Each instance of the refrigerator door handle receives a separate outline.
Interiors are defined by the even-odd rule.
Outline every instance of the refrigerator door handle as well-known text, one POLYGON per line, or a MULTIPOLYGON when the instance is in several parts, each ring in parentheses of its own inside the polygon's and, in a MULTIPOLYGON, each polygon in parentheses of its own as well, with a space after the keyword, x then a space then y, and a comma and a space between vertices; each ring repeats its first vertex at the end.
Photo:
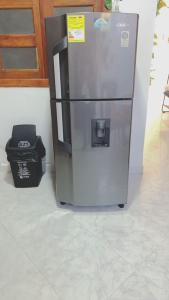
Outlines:
POLYGON ((55 64, 55 69, 57 69, 57 76, 55 77, 56 95, 56 112, 57 118, 58 138, 57 142, 58 146, 62 149, 62 151, 71 155, 72 151, 71 139, 71 135, 69 131, 69 126, 70 128, 69 122, 70 122, 69 118, 69 114, 70 114, 68 109, 66 106, 66 102, 65 105, 62 101, 61 83, 59 57, 58 55, 61 54, 62 51, 66 50, 68 46, 67 38, 66 36, 58 42, 56 44, 53 49, 53 56, 57 56, 57 60, 53 63, 55 64))
POLYGON ((57 144, 60 149, 64 152, 70 155, 72 154, 71 136, 70 125, 70 112, 69 103, 61 103, 55 102, 56 108, 57 129, 57 144))
POLYGON ((53 55, 55 55, 61 52, 66 49, 67 49, 68 45, 67 36, 66 36, 62 39, 54 46, 53 51, 53 55))
POLYGON ((61 150, 66 153, 70 155, 72 155, 72 145, 71 144, 66 142, 62 142, 58 141, 57 143, 61 150))

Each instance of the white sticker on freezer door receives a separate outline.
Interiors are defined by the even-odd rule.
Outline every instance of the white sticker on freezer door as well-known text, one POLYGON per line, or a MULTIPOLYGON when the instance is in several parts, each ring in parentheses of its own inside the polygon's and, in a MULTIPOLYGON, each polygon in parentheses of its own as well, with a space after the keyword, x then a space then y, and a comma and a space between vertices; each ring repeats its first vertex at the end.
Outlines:
POLYGON ((130 35, 129 31, 122 31, 121 34, 121 47, 124 48, 128 48, 129 46, 130 35))

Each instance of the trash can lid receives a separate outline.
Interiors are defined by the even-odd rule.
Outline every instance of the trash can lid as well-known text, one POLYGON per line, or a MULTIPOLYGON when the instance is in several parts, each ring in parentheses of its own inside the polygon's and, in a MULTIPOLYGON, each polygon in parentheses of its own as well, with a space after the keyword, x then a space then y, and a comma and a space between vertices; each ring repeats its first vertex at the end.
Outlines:
POLYGON ((36 137, 36 126, 34 125, 28 124, 24 124, 22 125, 14 125, 13 127, 12 136, 11 145, 14 147, 27 148, 31 146, 35 143, 36 137))

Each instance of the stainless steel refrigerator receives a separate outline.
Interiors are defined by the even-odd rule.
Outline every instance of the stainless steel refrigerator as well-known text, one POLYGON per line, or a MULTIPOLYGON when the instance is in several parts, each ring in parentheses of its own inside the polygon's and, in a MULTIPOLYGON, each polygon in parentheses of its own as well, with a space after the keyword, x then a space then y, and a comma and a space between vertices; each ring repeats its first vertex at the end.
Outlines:
POLYGON ((67 203, 79 206, 93 206, 118 205, 123 208, 127 202, 130 144, 133 101, 138 25, 138 15, 121 13, 72 13, 56 17, 50 17, 46 19, 46 27, 48 62, 52 119, 57 198, 61 204, 67 203))

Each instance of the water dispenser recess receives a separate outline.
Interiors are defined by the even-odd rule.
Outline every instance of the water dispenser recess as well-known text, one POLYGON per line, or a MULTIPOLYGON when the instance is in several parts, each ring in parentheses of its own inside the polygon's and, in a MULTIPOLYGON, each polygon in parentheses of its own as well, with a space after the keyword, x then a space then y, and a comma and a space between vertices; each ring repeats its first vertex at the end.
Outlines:
POLYGON ((92 147, 109 147, 110 143, 110 119, 93 119, 92 122, 92 126, 91 124, 92 130, 92 147))

